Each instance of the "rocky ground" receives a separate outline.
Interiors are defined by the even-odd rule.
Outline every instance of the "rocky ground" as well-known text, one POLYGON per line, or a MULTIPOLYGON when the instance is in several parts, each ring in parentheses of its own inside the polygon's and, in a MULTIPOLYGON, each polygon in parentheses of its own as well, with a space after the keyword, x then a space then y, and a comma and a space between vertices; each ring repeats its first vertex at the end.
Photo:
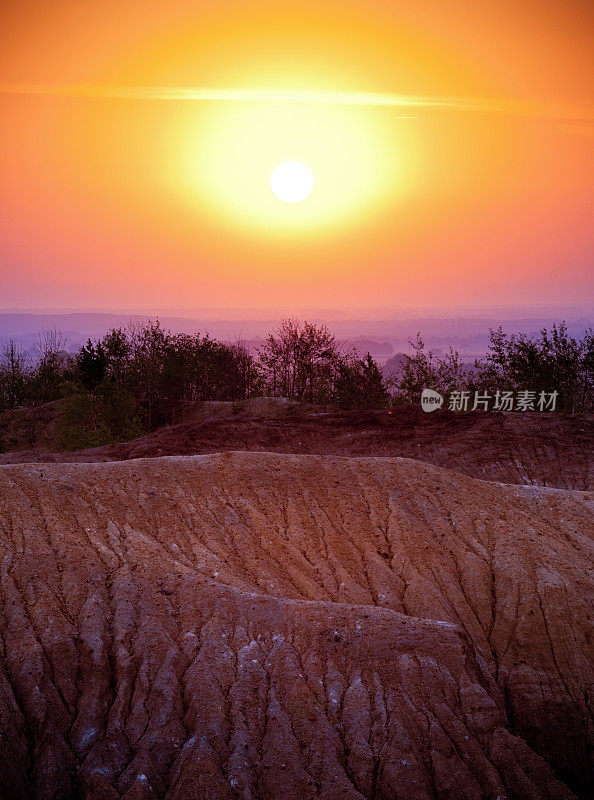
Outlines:
MULTIPOLYGON (((516 421, 502 415, 482 439, 477 432, 477 472, 522 483, 527 462, 510 472, 515 453, 533 452, 529 476, 574 486, 574 491, 487 482, 417 460, 352 456, 346 457, 242 452, 96 463, 37 463, 0 466, 1 648, 0 655, 0 796, 5 800, 36 799, 135 800, 499 800, 587 797, 591 791, 592 713, 592 493, 583 490, 590 474, 586 456, 563 441, 563 422, 555 419, 536 443, 526 438, 509 459, 489 465, 482 446, 503 449, 516 421), (550 455, 576 465, 573 473, 547 462, 550 455)), ((464 446, 452 431, 491 424, 459 416, 425 459, 459 456, 456 467, 470 465, 470 432, 464 446)), ((370 446, 384 453, 382 442, 407 441, 382 420, 371 425, 394 435, 370 446)), ((407 438, 413 451, 425 426, 438 425, 431 414, 407 438)), ((331 425, 308 421, 311 442, 331 425)), ((350 432, 348 428, 335 435, 337 449, 350 432)), ((366 416, 358 431, 371 429, 366 416)))
POLYGON ((134 441, 68 453, 56 452, 55 427, 56 404, 37 409, 40 444, 33 449, 23 449, 31 414, 26 410, 0 414, 0 434, 3 425, 21 433, 14 437, 20 447, 0 455, 0 463, 120 460, 164 455, 213 453, 234 450, 346 455, 399 456, 419 459, 488 480, 571 489, 594 489, 594 427, 592 415, 571 416, 554 413, 457 413, 439 411, 428 414, 417 408, 396 409, 392 412, 323 412, 276 398, 257 398, 244 404, 204 403, 192 406, 178 424, 164 427, 134 441))

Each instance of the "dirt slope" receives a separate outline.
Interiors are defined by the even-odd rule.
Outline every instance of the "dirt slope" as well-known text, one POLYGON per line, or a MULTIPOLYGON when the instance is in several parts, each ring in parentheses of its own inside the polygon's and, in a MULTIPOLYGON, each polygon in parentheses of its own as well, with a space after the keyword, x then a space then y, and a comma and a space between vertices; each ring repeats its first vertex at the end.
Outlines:
POLYGON ((205 800, 380 800, 560 798, 587 796, 592 738, 592 656, 588 613, 592 606, 592 494, 487 483, 411 460, 228 453, 217 455, 88 464, 21 465, 0 467, 0 519, 2 643, 0 662, 0 795, 3 799, 54 798, 205 800))
POLYGON ((63 418, 64 400, 58 400, 34 407, 22 406, 0 412, 0 452, 33 449, 41 451, 57 450, 60 446, 60 425, 63 418))
POLYGON ((279 398, 260 398, 258 403, 252 401, 243 412, 231 414, 230 403, 201 404, 180 424, 162 428, 146 436, 130 442, 71 453, 51 453, 42 449, 0 454, 0 464, 45 461, 103 461, 182 454, 198 454, 237 450, 346 455, 398 456, 416 458, 479 478, 512 483, 541 485, 570 489, 594 489, 594 419, 592 415, 570 416, 546 413, 456 413, 442 411, 426 414, 419 409, 403 409, 392 412, 362 412, 314 413, 294 404, 281 404, 279 398))

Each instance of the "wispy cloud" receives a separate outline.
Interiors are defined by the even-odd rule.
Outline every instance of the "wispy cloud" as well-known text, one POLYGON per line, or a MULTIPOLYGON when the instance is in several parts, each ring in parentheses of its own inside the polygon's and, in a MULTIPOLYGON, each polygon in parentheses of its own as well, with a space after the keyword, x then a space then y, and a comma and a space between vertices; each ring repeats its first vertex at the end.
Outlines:
POLYGON ((117 86, 100 86, 83 84, 58 86, 24 85, 13 84, 0 86, 0 94, 49 95, 86 98, 142 100, 146 101, 243 102, 259 102, 323 104, 350 106, 386 107, 404 111, 425 110, 449 110, 487 114, 550 119, 560 122, 569 121, 579 121, 586 124, 594 120, 594 110, 590 107, 518 101, 513 99, 445 96, 420 96, 360 91, 298 90, 139 86, 135 87, 117 86))

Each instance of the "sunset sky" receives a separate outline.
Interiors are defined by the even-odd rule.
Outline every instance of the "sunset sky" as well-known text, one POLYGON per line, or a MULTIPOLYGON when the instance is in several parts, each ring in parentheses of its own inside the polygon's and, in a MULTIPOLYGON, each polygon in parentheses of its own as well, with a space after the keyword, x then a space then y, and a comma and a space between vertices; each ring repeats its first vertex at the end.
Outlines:
POLYGON ((591 3, 563 0, 437 0, 401 3, 389 0, 251 2, 168 0, 4 0, 0 12, 0 308, 247 308, 457 306, 579 302, 593 297, 593 24, 591 3), (273 169, 284 162, 304 163, 313 177, 313 191, 301 202, 282 203, 269 187, 273 169))

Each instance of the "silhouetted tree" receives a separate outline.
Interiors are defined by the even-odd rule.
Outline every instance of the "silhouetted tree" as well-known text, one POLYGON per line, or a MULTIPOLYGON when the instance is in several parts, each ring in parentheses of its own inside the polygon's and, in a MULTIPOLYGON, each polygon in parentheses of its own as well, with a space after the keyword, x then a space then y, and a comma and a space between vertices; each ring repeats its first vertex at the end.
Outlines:
POLYGON ((308 322, 302 323, 295 319, 283 319, 275 331, 267 337, 265 343, 259 350, 260 362, 266 375, 269 393, 276 396, 284 396, 292 399, 316 402, 328 395, 328 386, 332 379, 332 370, 337 362, 338 352, 335 337, 330 333, 325 325, 318 325, 308 322))
POLYGON ((531 337, 524 334, 506 334, 501 327, 490 332, 490 345, 485 359, 475 362, 477 383, 486 389, 526 390, 552 392, 556 390, 559 394, 557 408, 570 412, 594 410, 594 402, 592 380, 594 357, 593 333, 592 328, 586 330, 582 340, 569 336, 566 322, 552 325, 551 330, 541 329, 539 337, 531 337))
POLYGON ((95 346, 89 338, 86 345, 81 348, 78 354, 77 360, 77 364, 82 382, 84 387, 91 390, 97 387, 106 377, 108 360, 100 340, 95 346))
POLYGON ((334 390, 334 401, 340 408, 349 409, 382 409, 388 405, 389 395, 380 370, 377 364, 369 353, 364 359, 350 358, 341 358, 338 367, 334 390))
POLYGON ((61 333, 55 329, 41 331, 34 344, 34 366, 30 375, 30 397, 33 403, 46 403, 57 399, 67 393, 72 393, 73 374, 72 363, 65 349, 66 340, 61 333))
POLYGON ((392 390, 393 398, 396 403, 419 403, 422 389, 431 388, 444 392, 449 392, 466 386, 470 376, 461 364, 458 352, 451 348, 443 358, 436 356, 431 350, 427 350, 419 332, 415 341, 411 341, 412 355, 406 355, 405 360, 398 372, 388 378, 388 384, 392 390))
POLYGON ((566 323, 554 324, 550 331, 542 329, 537 337, 521 334, 508 334, 500 327, 496 330, 491 330, 489 348, 484 358, 476 360, 472 369, 464 369, 457 352, 451 349, 444 357, 436 357, 425 345, 419 333, 415 342, 411 342, 413 353, 409 355, 397 374, 389 379, 394 401, 417 404, 423 388, 432 388, 446 394, 455 390, 496 394, 497 391, 532 391, 536 394, 558 392, 557 409, 573 413, 579 411, 589 412, 594 410, 594 333, 591 328, 586 330, 582 340, 569 336, 566 323))
POLYGON ((12 408, 26 401, 27 394, 27 382, 28 378, 27 363, 24 351, 13 339, 7 339, 0 348, 0 409, 12 408))

